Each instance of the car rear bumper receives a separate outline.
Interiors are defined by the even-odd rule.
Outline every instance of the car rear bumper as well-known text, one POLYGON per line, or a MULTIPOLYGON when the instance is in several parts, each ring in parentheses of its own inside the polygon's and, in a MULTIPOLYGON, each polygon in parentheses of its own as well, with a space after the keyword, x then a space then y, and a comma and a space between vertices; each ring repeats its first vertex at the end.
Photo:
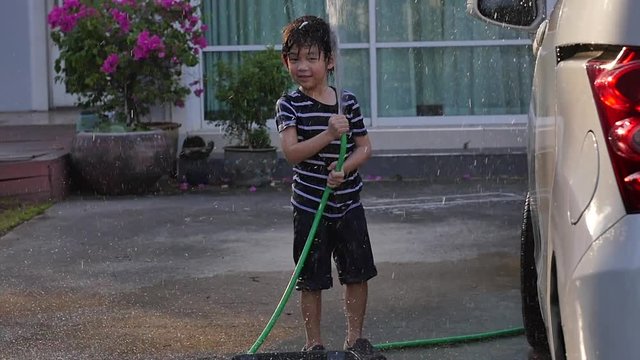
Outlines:
POLYGON ((561 304, 562 318, 568 359, 625 359, 636 358, 640 352, 640 341, 637 336, 640 325, 640 215, 629 215, 624 217, 595 241, 579 262, 561 304))

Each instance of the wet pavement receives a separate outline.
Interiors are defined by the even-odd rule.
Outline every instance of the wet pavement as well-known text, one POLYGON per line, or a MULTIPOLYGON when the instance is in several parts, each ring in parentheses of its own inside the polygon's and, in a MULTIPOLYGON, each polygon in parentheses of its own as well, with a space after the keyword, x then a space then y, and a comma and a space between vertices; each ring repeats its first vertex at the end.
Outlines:
MULTIPOLYGON (((248 350, 267 323, 289 279, 293 266, 291 251, 292 226, 288 184, 250 190, 212 188, 173 195, 105 198, 75 196, 53 206, 44 214, 0 238, 0 359, 225 359, 248 350)), ((522 326, 519 291, 519 232, 525 180, 469 181, 449 185, 414 182, 367 182, 363 195, 379 276, 370 281, 370 299, 364 334, 374 343, 392 342, 472 334, 522 326)), ((543 358, 530 353, 524 335, 482 342, 385 352, 388 359, 524 359, 543 358)), ((304 336, 295 293, 260 351, 297 351, 303 346, 304 336)), ((344 342, 345 321, 342 312, 342 289, 338 286, 326 292, 323 301, 323 330, 327 348, 339 349, 344 342)))

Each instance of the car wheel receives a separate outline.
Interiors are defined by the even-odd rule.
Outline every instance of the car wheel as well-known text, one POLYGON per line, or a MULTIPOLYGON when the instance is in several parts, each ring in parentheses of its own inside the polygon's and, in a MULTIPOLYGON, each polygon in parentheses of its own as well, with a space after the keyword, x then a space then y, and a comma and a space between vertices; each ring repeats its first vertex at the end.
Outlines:
POLYGON ((537 273, 535 265, 534 249, 533 226, 531 218, 530 200, 530 196, 527 195, 524 208, 522 228, 521 231, 521 288, 522 306, 523 322, 528 343, 536 350, 548 352, 549 350, 545 327, 541 312, 538 296, 537 285, 537 273))

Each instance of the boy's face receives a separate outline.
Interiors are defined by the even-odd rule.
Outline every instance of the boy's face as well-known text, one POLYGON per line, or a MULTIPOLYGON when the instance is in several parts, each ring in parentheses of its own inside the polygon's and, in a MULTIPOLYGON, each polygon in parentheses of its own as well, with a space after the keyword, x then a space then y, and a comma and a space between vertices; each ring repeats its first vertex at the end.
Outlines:
POLYGON ((325 55, 317 46, 307 47, 303 47, 293 46, 283 59, 288 70, 294 81, 307 91, 320 90, 327 86, 327 75, 330 69, 334 68, 333 58, 325 59, 325 55))

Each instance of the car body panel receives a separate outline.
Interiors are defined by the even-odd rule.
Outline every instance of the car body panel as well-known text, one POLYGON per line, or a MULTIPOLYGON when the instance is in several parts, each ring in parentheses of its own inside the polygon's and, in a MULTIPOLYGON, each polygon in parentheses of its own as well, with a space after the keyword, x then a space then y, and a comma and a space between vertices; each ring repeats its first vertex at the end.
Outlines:
MULTIPOLYGON (((564 341, 568 359, 587 359, 600 358, 587 351, 590 356, 585 357, 586 342, 592 342, 591 338, 583 336, 583 332, 579 331, 586 315, 599 313, 602 309, 589 307, 586 303, 580 309, 580 313, 575 312, 577 298, 583 295, 576 292, 572 276, 593 244, 626 214, 616 183, 598 113, 586 68, 587 62, 600 54, 596 52, 584 52, 558 64, 555 71, 556 81, 557 120, 560 124, 558 134, 559 151, 558 152, 556 174, 552 192, 553 204, 550 215, 551 219, 548 239, 541 239, 555 256, 557 283, 562 317, 564 341), (574 222, 571 218, 572 206, 578 203, 581 216, 574 222), (589 148, 585 151, 585 142, 589 148)), ((549 298, 545 298, 541 304, 543 311, 550 314, 551 302, 549 298)), ((542 268, 537 270, 550 274, 551 268, 542 268)), ((619 297, 616 292, 601 297, 619 297)), ((608 347, 613 345, 604 341, 600 345, 608 347)), ((553 331, 553 322, 549 322, 549 332, 553 331)))
POLYGON ((570 223, 574 225, 578 223, 587 207, 593 198, 597 185, 600 162, 599 161, 599 149, 595 134, 590 130, 584 138, 576 161, 569 164, 570 169, 567 175, 569 181, 567 194, 568 214, 570 223))
POLYGON ((637 328, 640 321, 640 311, 628 311, 637 308, 640 301, 640 287, 637 282, 640 277, 640 242, 638 238, 640 231, 640 215, 629 215, 624 217, 593 243, 572 275, 567 290, 568 297, 563 300, 567 305, 563 310, 563 315, 574 321, 566 322, 570 326, 574 344, 568 347, 567 359, 636 359, 640 353, 640 341, 638 341, 637 328))
MULTIPOLYGON (((529 116, 529 147, 528 152, 529 162, 529 190, 531 198, 531 207, 532 223, 538 225, 533 227, 535 242, 535 257, 537 270, 550 268, 550 253, 546 242, 540 239, 548 239, 549 218, 551 203, 551 195, 556 159, 556 135, 557 131, 555 98, 556 90, 554 86, 550 87, 546 84, 555 84, 556 50, 554 46, 555 30, 551 25, 554 21, 552 16, 548 26, 544 22, 541 26, 547 26, 544 36, 538 50, 532 84, 532 91, 531 110, 529 116)), ((547 271, 538 271, 538 277, 539 301, 541 305, 548 303, 549 293, 548 285, 549 277, 547 271)), ((542 315, 546 323, 549 323, 550 313, 543 308, 542 315)), ((548 337, 549 341, 553 342, 552 338, 548 337)))
POLYGON ((554 45, 559 46, 578 44, 609 44, 632 45, 640 43, 640 31, 638 31, 638 19, 640 19, 640 1, 634 0, 564 0, 559 14, 557 39, 554 45))
MULTIPOLYGON (((587 221, 590 238, 577 248, 571 243, 571 263, 575 264, 594 240, 621 217, 626 214, 620 195, 616 194, 605 200, 605 204, 598 200, 593 203, 601 175, 604 180, 614 181, 610 185, 617 189, 606 145, 607 140, 602 133, 602 128, 586 68, 587 61, 600 54, 593 52, 584 52, 569 60, 559 63, 556 69, 557 83, 557 121, 561 124, 557 142, 562 143, 557 160, 556 178, 554 185, 553 210, 558 218, 556 226, 568 227, 569 231, 573 230, 571 218, 571 207, 573 203, 581 203, 580 211, 585 212, 590 207, 590 216, 595 212, 598 216, 597 222, 587 221), (591 138, 592 151, 584 150, 585 138, 591 138), (585 154, 591 154, 588 159, 583 158, 585 154), (606 155, 600 158, 600 153, 606 155)), ((575 226, 582 224, 577 221, 575 226)))

